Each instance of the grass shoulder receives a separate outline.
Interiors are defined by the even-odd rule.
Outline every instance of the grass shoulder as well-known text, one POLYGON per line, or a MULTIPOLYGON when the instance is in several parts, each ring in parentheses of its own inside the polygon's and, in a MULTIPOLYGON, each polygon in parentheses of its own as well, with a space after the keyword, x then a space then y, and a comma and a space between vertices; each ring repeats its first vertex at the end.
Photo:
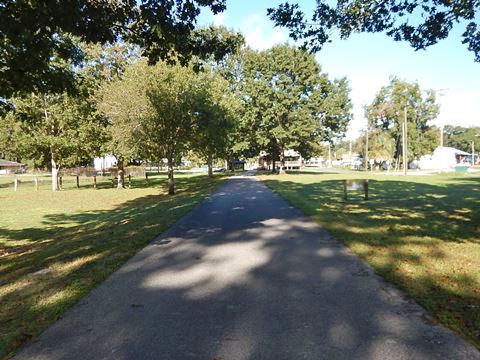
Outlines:
POLYGON ((461 334, 480 349, 480 177, 473 175, 400 176, 376 175, 358 172, 334 173, 309 173, 293 172, 284 176, 266 175, 259 176, 266 184, 292 204, 305 212, 369 263, 377 273, 398 286, 428 310, 440 322, 461 334), (364 201, 362 192, 352 192, 346 202, 343 197, 343 179, 369 179, 369 201, 364 201))
POLYGON ((143 179, 132 181, 131 188, 123 190, 112 189, 107 181, 99 191, 87 186, 58 192, 26 190, 15 192, 9 187, 0 188, 0 310, 0 358, 7 356, 26 341, 36 335, 57 319, 68 309, 152 240, 189 211, 215 189, 227 177, 217 176, 211 179, 204 175, 178 174, 176 178, 176 196, 166 195, 166 175, 152 176, 147 185, 143 179))

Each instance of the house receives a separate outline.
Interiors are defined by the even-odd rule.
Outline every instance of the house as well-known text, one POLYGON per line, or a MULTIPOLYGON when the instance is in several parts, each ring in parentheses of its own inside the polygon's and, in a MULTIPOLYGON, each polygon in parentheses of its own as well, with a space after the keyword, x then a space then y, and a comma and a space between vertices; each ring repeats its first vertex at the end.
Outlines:
POLYGON ((25 168, 25 165, 17 162, 0 159, 0 174, 10 174, 14 173, 23 172, 25 168))
POLYGON ((434 151, 432 155, 426 155, 421 157, 418 165, 420 169, 425 170, 452 170, 458 165, 470 165, 469 158, 471 154, 461 150, 450 147, 446 147, 438 146, 434 151))
POLYGON ((299 169, 303 167, 303 159, 300 153, 292 149, 288 150, 286 150, 284 154, 285 158, 285 165, 286 169, 299 169))
POLYGON ((94 159, 94 167, 96 171, 107 171, 111 168, 116 167, 117 163, 117 158, 112 155, 105 155, 102 157, 98 157, 94 159))
MULTIPOLYGON (((285 169, 299 169, 304 166, 302 157, 300 153, 292 149, 284 151, 285 163, 285 169)), ((270 154, 263 151, 260 154, 258 162, 258 168, 261 169, 271 170, 273 163, 270 154)), ((276 160, 275 165, 276 168, 279 168, 280 164, 280 160, 276 160)))

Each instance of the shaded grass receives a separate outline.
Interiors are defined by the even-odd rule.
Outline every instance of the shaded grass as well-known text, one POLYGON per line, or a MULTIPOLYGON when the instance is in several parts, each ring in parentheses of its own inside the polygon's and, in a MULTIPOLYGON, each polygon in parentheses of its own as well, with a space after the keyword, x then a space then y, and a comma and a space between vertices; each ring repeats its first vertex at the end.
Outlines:
POLYGON ((224 178, 220 176, 210 179, 204 175, 177 175, 176 180, 177 196, 166 196, 166 176, 155 176, 147 183, 143 180, 132 181, 132 189, 121 190, 111 189, 106 182, 104 190, 94 190, 89 187, 53 193, 46 191, 25 190, 14 193, 10 188, 0 188, 0 292, 0 358, 12 353, 15 349, 37 334, 58 318, 69 308, 128 259, 207 196, 224 178))
POLYGON ((284 176, 260 176, 268 186, 309 215, 335 236, 343 241, 373 267, 377 273, 398 286, 432 313, 437 320, 459 333, 480 348, 480 177, 471 175, 399 176, 370 175, 363 173, 323 174, 301 174, 293 172, 284 176), (370 201, 363 201, 363 193, 357 192, 349 193, 349 201, 343 199, 343 179, 356 179, 370 178, 370 201))

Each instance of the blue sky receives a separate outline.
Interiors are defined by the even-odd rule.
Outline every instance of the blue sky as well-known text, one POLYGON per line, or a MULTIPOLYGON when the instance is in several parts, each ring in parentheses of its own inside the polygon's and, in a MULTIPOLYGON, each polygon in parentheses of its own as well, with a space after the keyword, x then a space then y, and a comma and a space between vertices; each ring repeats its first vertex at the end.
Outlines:
MULTIPOLYGON (((439 125, 446 124, 469 126, 480 126, 480 63, 475 63, 473 54, 461 42, 462 27, 456 27, 448 38, 424 51, 414 51, 407 43, 395 42, 384 34, 356 34, 345 40, 336 39, 331 43, 326 45, 316 56, 318 61, 322 66, 322 70, 332 77, 347 77, 350 82, 354 119, 347 134, 348 138, 354 138, 366 124, 363 114, 363 105, 370 103, 380 87, 387 84, 391 75, 409 81, 417 81, 423 89, 443 89, 438 99, 441 106, 440 114, 435 123, 439 125)), ((274 27, 266 15, 266 8, 276 6, 281 1, 263 0, 247 0, 241 1, 227 0, 227 9, 224 13, 214 16, 208 11, 203 11, 199 19, 199 26, 211 23, 220 24, 243 32, 249 46, 258 49, 264 49, 276 44, 288 41, 288 35, 285 30, 274 27)), ((314 0, 299 1, 307 11, 315 5, 314 0)))

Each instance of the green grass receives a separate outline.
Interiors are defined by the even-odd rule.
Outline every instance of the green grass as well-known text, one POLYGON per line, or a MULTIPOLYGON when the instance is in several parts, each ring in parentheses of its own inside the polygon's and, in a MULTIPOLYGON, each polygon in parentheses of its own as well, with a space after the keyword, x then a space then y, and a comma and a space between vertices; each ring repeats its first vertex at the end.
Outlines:
POLYGON ((480 348, 480 175, 397 176, 373 175, 357 172, 337 174, 292 173, 284 176, 265 175, 261 176, 265 183, 295 206, 300 208, 369 263, 377 273, 394 283, 431 312, 435 319, 459 333, 480 348), (365 202, 362 193, 350 193, 348 202, 343 200, 343 179, 370 178, 370 200, 365 202))
POLYGON ((112 189, 110 180, 99 181, 99 189, 95 191, 89 183, 83 184, 81 189, 67 190, 55 193, 47 191, 49 184, 35 192, 33 186, 26 186, 14 192, 9 178, 0 176, 0 358, 7 356, 26 341, 36 335, 61 316, 64 312, 159 234, 203 199, 224 179, 220 176, 210 179, 204 175, 176 175, 177 196, 166 196, 166 180, 164 175, 150 177, 148 187, 144 179, 133 180, 131 189, 120 190, 112 189))

